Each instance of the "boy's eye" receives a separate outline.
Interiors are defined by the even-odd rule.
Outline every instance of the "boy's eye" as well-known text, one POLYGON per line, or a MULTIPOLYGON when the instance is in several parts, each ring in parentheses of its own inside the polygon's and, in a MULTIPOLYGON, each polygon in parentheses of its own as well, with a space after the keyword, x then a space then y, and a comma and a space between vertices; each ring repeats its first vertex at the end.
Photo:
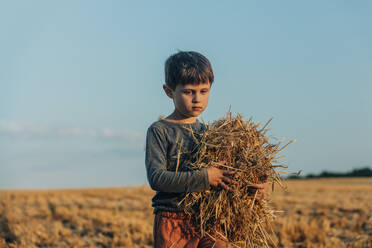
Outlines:
POLYGON ((188 95, 189 94, 193 93, 189 90, 184 90, 183 93, 188 95))
POLYGON ((204 94, 208 93, 208 90, 201 90, 201 93, 204 94))

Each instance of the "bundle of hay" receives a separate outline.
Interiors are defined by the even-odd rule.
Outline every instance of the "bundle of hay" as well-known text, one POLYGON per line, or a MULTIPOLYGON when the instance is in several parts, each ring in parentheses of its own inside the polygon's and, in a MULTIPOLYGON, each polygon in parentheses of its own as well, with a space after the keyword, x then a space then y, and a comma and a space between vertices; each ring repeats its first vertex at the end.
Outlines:
POLYGON ((282 185, 280 173, 276 168, 286 166, 278 162, 278 153, 284 149, 290 142, 284 146, 280 147, 280 142, 273 144, 268 141, 273 137, 266 136, 267 130, 266 128, 271 119, 262 127, 258 124, 253 123, 251 119, 244 121, 239 113, 235 116, 229 113, 226 117, 208 125, 206 131, 200 135, 200 139, 196 139, 197 144, 195 156, 190 163, 193 168, 202 168, 210 166, 220 161, 227 161, 220 168, 235 171, 233 179, 238 184, 232 185, 233 191, 213 189, 202 192, 188 193, 183 200, 187 212, 197 218, 201 234, 213 237, 225 237, 237 247, 268 247, 274 243, 270 238, 273 232, 270 227, 275 211, 271 209, 266 200, 257 201, 250 185, 266 182, 271 183, 274 189, 274 182, 282 185), (195 206, 200 206, 196 212, 195 206))

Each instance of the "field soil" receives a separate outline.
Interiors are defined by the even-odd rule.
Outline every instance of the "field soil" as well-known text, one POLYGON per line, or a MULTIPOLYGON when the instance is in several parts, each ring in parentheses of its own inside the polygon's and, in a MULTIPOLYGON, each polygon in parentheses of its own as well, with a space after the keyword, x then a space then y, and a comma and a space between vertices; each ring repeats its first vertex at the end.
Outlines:
MULTIPOLYGON (((152 229, 153 219, 151 200, 154 193, 148 186, 140 187, 106 188, 72 189, 66 190, 0 190, 0 247, 18 247, 23 248, 46 247, 153 247, 152 229)), ((324 179, 290 180, 285 182, 288 190, 283 190, 277 187, 270 195, 269 199, 274 209, 278 210, 276 219, 273 223, 273 227, 276 234, 273 238, 279 247, 372 247, 372 178, 340 178, 338 179, 324 179)))

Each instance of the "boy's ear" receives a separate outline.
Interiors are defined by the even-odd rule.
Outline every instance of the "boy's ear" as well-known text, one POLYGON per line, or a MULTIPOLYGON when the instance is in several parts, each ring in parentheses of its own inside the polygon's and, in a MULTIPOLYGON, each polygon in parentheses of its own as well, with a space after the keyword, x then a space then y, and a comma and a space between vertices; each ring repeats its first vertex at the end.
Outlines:
POLYGON ((168 97, 173 99, 173 91, 170 87, 165 84, 164 83, 163 88, 165 92, 168 97))

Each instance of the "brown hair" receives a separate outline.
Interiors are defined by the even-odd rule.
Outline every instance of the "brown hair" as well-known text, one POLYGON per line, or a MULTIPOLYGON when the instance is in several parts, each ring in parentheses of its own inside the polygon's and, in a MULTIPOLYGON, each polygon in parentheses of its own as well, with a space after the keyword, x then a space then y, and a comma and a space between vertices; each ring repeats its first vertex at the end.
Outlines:
POLYGON ((210 63, 208 59, 200 53, 192 51, 181 51, 177 53, 172 55, 166 60, 165 65, 165 82, 170 88, 174 90, 178 84, 193 84, 208 83, 212 84, 214 80, 214 76, 212 68, 210 63))

